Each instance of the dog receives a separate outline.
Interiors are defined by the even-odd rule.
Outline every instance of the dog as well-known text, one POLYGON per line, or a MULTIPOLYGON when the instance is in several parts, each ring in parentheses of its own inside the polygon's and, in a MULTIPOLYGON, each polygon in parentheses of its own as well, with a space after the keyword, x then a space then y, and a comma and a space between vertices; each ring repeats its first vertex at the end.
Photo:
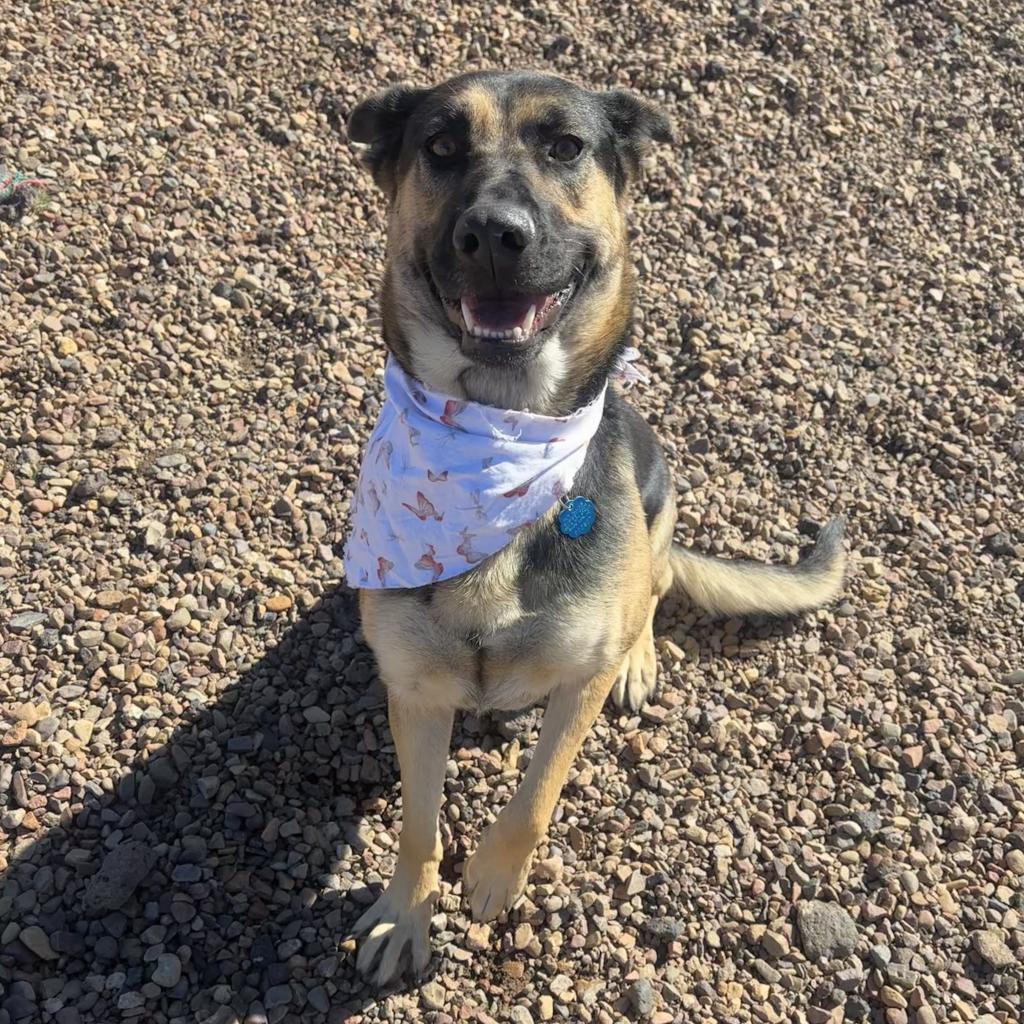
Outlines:
MULTIPOLYGON (((517 709, 547 699, 540 738, 521 785, 463 867, 462 886, 474 919, 489 920, 508 910, 520 895, 574 758, 609 695, 617 706, 637 710, 657 691, 653 619, 660 598, 678 587, 704 609, 723 614, 789 614, 820 606, 836 596, 845 569, 840 519, 823 527, 809 556, 789 568, 700 556, 673 544, 676 510, 668 465, 648 422, 608 382, 626 343, 635 291, 627 234, 627 195, 652 144, 672 142, 671 124, 661 110, 627 91, 594 92, 545 73, 470 72, 432 88, 397 86, 363 101, 351 112, 347 128, 388 202, 387 254, 381 301, 384 343, 420 399, 425 389, 447 398, 448 443, 457 447, 465 403, 564 419, 604 398, 598 421, 571 489, 592 507, 580 536, 561 529, 564 499, 510 534, 507 545, 487 557, 466 558, 459 576, 440 580, 445 561, 432 543, 416 565, 431 577, 421 586, 359 590, 364 635, 378 662, 401 773, 403 820, 396 870, 382 897, 356 922, 358 970, 381 986, 430 962, 429 925, 439 890, 440 836, 438 823, 454 713, 517 709)), ((440 530, 439 513, 420 518, 440 530)))

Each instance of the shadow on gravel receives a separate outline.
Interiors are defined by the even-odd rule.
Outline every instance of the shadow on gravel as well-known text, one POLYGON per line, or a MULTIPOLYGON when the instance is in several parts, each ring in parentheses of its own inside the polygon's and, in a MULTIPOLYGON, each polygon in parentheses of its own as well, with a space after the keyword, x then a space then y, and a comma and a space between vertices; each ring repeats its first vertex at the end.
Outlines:
MULTIPOLYGON (((133 1020, 181 1024, 280 1021, 343 1021, 375 1000, 338 944, 371 897, 362 858, 364 812, 391 819, 397 782, 393 752, 378 756, 389 739, 383 689, 375 682, 370 653, 352 639, 358 624, 354 592, 339 589, 284 632, 280 641, 201 711, 189 710, 167 743, 111 769, 81 804, 54 796, 33 812, 44 823, 32 841, 20 847, 0 882, 0 1024, 56 1020, 60 1024, 133 1020), (329 997, 324 985, 328 978, 338 991, 329 997)), ((16 774, 12 793, 57 793, 74 780, 74 768, 53 779, 34 771, 31 750, 4 751, 16 774)), ((108 704, 115 761, 119 734, 145 727, 124 719, 129 700, 108 704)), ((172 693, 185 703, 189 686, 171 680, 172 693)))
MULTIPOLYGON (((29 748, 14 749, 14 801, 18 801, 20 772, 30 793, 50 793, 49 804, 26 800, 44 826, 20 848, 0 882, 0 1023, 106 1024, 132 1019, 154 1024, 340 1023, 376 1002, 377 993, 363 984, 340 941, 381 888, 364 853, 370 818, 389 824, 396 814, 397 770, 386 721, 386 702, 368 650, 352 639, 359 625, 355 593, 339 588, 283 632, 275 645, 200 711, 188 710, 168 742, 107 772, 85 801, 69 805, 59 791, 73 781, 73 767, 54 778, 34 770, 29 748)), ((537 722, 535 710, 496 723, 464 718, 455 736, 489 749, 537 722)), ((106 708, 115 762, 119 736, 144 727, 126 718, 131 701, 113 698, 106 708)), ((719 623, 698 623, 688 631, 704 652, 737 640, 719 623)), ((798 628, 798 620, 773 620, 742 628, 739 636, 778 637, 798 628)), ((186 703, 190 686, 168 679, 169 691, 186 703)), ((670 633, 671 621, 659 614, 659 637, 670 633)))

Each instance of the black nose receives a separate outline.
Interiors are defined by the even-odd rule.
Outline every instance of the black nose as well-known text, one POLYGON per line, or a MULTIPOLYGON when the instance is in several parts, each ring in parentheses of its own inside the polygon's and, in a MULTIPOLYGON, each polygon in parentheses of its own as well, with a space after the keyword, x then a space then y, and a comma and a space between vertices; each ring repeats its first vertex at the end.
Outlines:
POLYGON ((527 210, 515 205, 477 205, 468 210, 458 219, 453 234, 453 244, 458 257, 466 262, 492 271, 495 277, 514 268, 523 252, 535 239, 537 232, 535 223, 527 210))

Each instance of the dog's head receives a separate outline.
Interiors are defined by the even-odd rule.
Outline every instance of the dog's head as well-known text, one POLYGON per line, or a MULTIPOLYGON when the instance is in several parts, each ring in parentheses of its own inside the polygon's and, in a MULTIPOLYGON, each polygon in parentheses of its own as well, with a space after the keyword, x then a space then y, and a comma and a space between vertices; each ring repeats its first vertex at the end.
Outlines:
POLYGON ((435 389, 493 404, 559 413, 587 398, 601 384, 627 334, 632 304, 633 278, 627 250, 626 191, 651 140, 668 141, 671 130, 664 114, 627 92, 594 93, 552 76, 532 73, 482 72, 464 75, 429 90, 397 86, 358 105, 349 119, 349 138, 367 146, 366 161, 389 200, 388 259, 382 300, 385 340, 405 368, 435 389))

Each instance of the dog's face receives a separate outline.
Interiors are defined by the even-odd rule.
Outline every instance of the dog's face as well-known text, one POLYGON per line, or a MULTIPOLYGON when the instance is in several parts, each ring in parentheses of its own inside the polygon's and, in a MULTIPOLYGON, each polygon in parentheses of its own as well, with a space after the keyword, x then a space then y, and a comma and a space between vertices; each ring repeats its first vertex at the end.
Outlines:
POLYGON ((496 404, 550 411, 580 399, 603 378, 625 336, 632 304, 632 275, 626 245, 626 189, 650 140, 668 140, 670 128, 664 115, 627 92, 591 93, 551 75, 483 71, 465 75, 431 89, 394 88, 357 106, 348 122, 351 140, 368 145, 366 160, 390 200, 388 258, 382 305, 386 342, 406 368, 436 389, 496 404))

